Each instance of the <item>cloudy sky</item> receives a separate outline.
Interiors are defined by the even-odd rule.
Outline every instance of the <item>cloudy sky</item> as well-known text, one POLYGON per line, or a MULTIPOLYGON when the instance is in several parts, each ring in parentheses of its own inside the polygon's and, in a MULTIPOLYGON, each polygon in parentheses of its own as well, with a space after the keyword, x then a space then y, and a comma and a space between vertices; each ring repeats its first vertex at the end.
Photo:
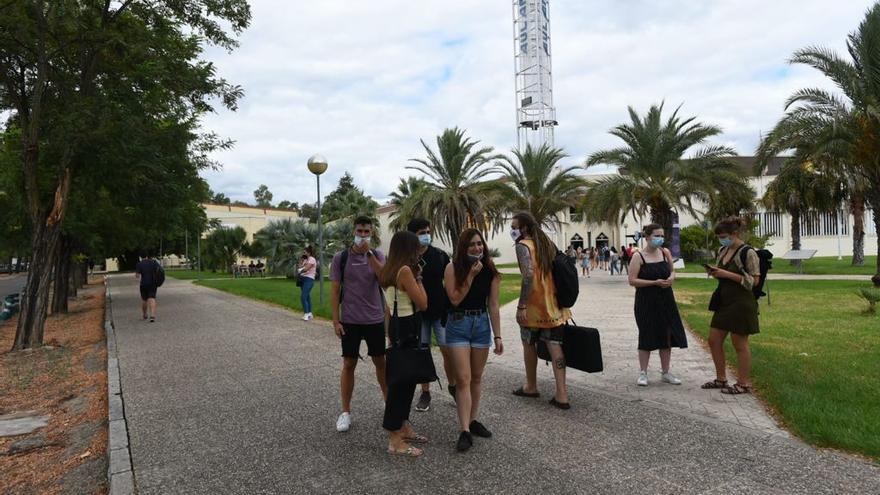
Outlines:
MULTIPOLYGON (((237 51, 208 50, 222 76, 244 87, 246 95, 237 112, 223 112, 207 117, 204 127, 236 141, 234 149, 215 155, 224 168, 204 174, 213 189, 237 200, 253 200, 252 191, 265 182, 277 201, 314 202, 316 184, 304 165, 312 153, 326 155, 331 167, 322 180, 322 193, 329 192, 346 170, 367 193, 382 202, 394 188, 400 177, 416 173, 405 169, 409 158, 424 156, 419 138, 431 143, 445 127, 460 126, 471 136, 504 152, 516 143, 514 100, 512 13, 510 0, 296 0, 252 0, 253 20, 237 51)), ((733 146, 742 155, 752 154, 762 131, 768 131, 782 112, 783 101, 795 88, 828 85, 813 70, 785 63, 792 51, 812 44, 845 50, 845 36, 856 28, 872 0, 550 0, 555 102, 559 124, 555 143, 567 151, 569 164, 581 163, 590 152, 617 144, 606 131, 625 120, 627 104, 641 111, 664 99, 670 108, 683 103, 682 113, 722 127, 725 133, 717 142, 733 146)))

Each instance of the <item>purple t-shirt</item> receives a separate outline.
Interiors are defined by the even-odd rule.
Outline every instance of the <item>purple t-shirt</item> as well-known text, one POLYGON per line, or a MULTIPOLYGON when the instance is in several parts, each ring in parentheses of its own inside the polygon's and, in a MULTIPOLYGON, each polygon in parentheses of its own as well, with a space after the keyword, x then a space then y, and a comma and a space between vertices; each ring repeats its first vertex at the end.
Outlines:
MULTIPOLYGON (((340 322, 351 324, 375 324, 384 322, 384 306, 378 280, 365 254, 357 254, 349 249, 344 275, 345 281, 340 280, 340 267, 342 252, 336 253, 331 264, 330 281, 343 282, 343 299, 340 309, 340 322)), ((381 251, 373 249, 376 259, 384 265, 385 257, 381 251)))

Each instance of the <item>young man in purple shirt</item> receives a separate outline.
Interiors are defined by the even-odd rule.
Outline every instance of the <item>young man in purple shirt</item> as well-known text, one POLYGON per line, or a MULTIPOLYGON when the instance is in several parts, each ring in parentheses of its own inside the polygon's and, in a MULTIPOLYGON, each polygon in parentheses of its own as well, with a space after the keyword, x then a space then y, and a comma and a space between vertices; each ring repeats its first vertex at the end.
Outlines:
POLYGON ((370 241, 373 233, 373 224, 369 217, 361 216, 354 220, 354 242, 350 248, 335 254, 332 262, 330 275, 331 285, 331 304, 334 329, 341 342, 343 363, 341 377, 341 392, 342 412, 338 418, 336 426, 339 432, 348 431, 351 425, 351 402, 354 386, 356 365, 358 361, 361 341, 366 341, 368 352, 375 366, 376 377, 384 397, 388 397, 385 379, 385 326, 384 299, 377 277, 386 259, 381 251, 372 249, 370 241))

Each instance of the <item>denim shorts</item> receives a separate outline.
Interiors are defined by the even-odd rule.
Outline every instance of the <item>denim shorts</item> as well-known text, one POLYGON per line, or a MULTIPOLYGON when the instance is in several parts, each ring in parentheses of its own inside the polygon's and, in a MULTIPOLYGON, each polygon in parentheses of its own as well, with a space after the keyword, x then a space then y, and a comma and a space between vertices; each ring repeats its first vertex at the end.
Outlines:
POLYGON ((446 329, 442 324, 440 319, 432 320, 423 317, 421 325, 421 343, 422 347, 430 347, 431 343, 431 334, 432 328, 436 338, 437 342, 439 346, 446 346, 446 329))
POLYGON ((490 348, 492 341, 492 331, 488 313, 485 312, 478 315, 469 315, 450 313, 447 321, 446 330, 446 346, 451 347, 490 348))

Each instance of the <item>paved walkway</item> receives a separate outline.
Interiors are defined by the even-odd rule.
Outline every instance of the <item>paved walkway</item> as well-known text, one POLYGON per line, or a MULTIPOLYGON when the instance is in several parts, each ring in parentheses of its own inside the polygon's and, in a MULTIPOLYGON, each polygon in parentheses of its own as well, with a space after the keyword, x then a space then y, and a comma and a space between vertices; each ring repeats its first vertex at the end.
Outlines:
MULTIPOLYGON (((745 400, 719 408, 719 412, 697 410, 687 389, 705 377, 685 364, 702 350, 697 345, 672 357, 687 385, 676 387, 656 385, 642 390, 627 387, 635 379, 634 329, 626 330, 631 304, 622 299, 626 286, 617 281, 590 279, 584 287, 586 315, 578 315, 579 323, 603 327, 607 373, 595 375, 571 374, 571 411, 558 411, 541 400, 516 398, 509 393, 522 379, 514 327, 506 324, 503 332, 510 351, 501 357, 492 356, 487 371, 482 419, 495 433, 493 440, 479 440, 469 454, 455 454, 456 422, 451 398, 437 390, 432 411, 412 414, 417 428, 433 440, 422 459, 393 458, 385 454, 386 437, 381 427, 382 402, 368 362, 358 367, 352 432, 338 435, 333 427, 338 410, 338 342, 326 322, 303 322, 287 310, 171 279, 161 288, 159 321, 152 324, 141 321, 136 283, 130 276, 115 276, 112 284, 120 371, 138 493, 460 493, 486 491, 504 493, 880 493, 880 467, 845 455, 811 448, 758 421, 731 421, 727 411, 750 410, 745 400), (610 308, 618 309, 613 316, 601 316, 610 308), (603 309, 590 316, 590 304, 603 309)), ((538 383, 546 399, 552 388, 552 371, 541 365, 538 383)), ((508 321, 510 305, 503 310, 508 321)))

